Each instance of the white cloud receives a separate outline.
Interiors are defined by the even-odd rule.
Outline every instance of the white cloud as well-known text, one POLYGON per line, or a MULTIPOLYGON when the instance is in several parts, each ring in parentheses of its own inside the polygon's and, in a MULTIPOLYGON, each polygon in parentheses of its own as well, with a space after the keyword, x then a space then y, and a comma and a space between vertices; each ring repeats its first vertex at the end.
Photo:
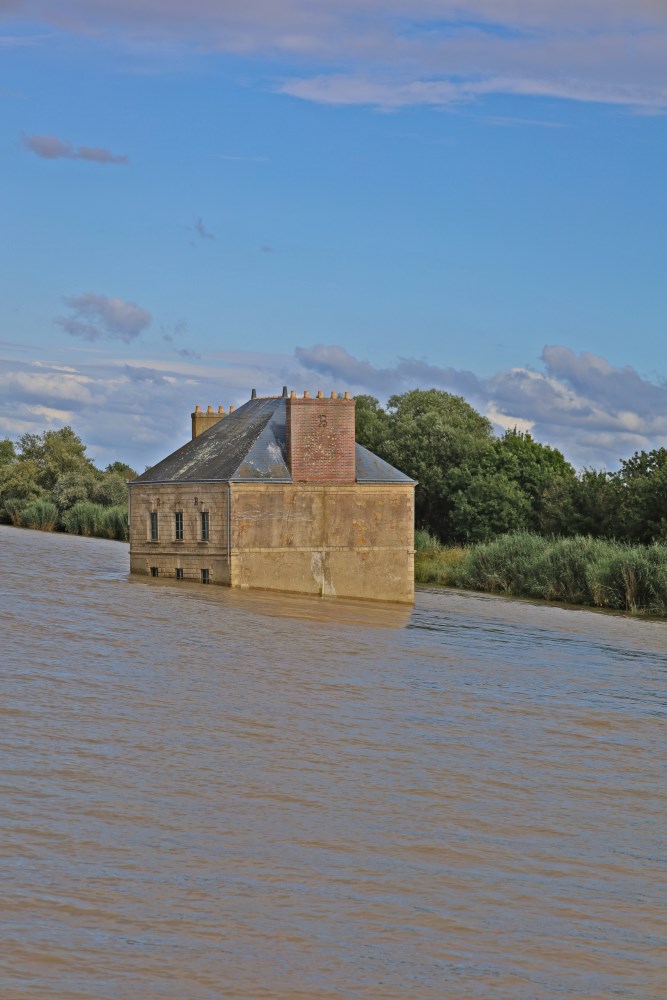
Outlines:
POLYGON ((662 0, 360 0, 284 0, 279 4, 258 0, 160 0, 58 0, 23 0, 20 8, 24 21, 46 22, 87 37, 111 36, 142 51, 216 51, 254 56, 281 66, 293 66, 281 91, 306 99, 333 104, 369 104, 386 108, 417 104, 444 105, 478 98, 489 93, 556 97, 651 109, 667 106, 667 7, 662 0))

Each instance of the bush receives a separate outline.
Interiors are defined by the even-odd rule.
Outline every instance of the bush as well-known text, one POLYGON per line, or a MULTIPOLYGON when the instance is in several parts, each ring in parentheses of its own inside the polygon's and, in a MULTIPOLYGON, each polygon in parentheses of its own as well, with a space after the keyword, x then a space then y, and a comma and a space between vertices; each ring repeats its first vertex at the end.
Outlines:
POLYGON ((58 510, 55 504, 44 500, 36 500, 23 508, 19 515, 19 523, 22 527, 47 531, 52 531, 56 526, 58 519, 58 510))
POLYGON ((118 475, 114 473, 105 473, 101 478, 96 485, 92 495, 92 500, 96 503, 106 507, 119 507, 127 504, 128 488, 124 480, 118 475))

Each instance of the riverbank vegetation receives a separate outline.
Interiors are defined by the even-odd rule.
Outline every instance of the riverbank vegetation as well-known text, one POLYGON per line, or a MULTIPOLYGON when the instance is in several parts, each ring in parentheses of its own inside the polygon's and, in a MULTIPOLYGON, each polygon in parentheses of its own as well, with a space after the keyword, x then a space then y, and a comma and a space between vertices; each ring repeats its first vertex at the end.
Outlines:
POLYGON ((487 542, 465 547, 445 547, 426 532, 418 532, 416 537, 415 582, 463 588, 483 592, 663 616, 667 615, 667 544, 635 545, 587 536, 574 538, 547 538, 528 533, 509 534, 487 542))
MULTIPOLYGON (((557 449, 538 443, 529 434, 511 429, 498 438, 487 420, 460 397, 435 389, 413 390, 391 398, 385 408, 373 396, 356 397, 357 441, 418 481, 416 493, 416 581, 548 600, 667 615, 667 448, 640 452, 621 462, 618 471, 576 470, 557 449)), ((25 433, 18 441, 0 440, 0 519, 20 526, 127 540, 127 481, 137 474, 120 461, 100 471, 86 454, 86 447, 69 426, 38 435, 25 433)))
POLYGON ((418 481, 416 493, 416 581, 584 605, 667 615, 667 448, 641 452, 622 462, 616 472, 587 469, 577 472, 558 450, 537 442, 528 434, 512 429, 497 438, 490 423, 461 398, 434 389, 411 391, 391 398, 384 409, 373 396, 357 396, 357 440, 418 481))
POLYGON ((15 445, 9 438, 0 442, 0 519, 18 526, 48 531, 61 530, 72 533, 122 540, 128 539, 127 494, 126 479, 134 478, 137 474, 125 463, 115 462, 102 471, 98 469, 86 454, 86 447, 69 426, 39 434, 24 434, 15 445))

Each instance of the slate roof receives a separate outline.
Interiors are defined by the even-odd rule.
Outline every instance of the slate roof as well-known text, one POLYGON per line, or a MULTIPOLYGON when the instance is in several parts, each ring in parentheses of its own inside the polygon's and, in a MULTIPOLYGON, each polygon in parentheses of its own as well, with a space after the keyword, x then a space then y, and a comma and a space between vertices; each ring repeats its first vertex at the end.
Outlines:
MULTIPOLYGON (((261 482, 288 483, 292 482, 286 454, 286 401, 284 397, 251 399, 206 431, 180 448, 132 481, 130 485, 185 482, 261 482)), ((361 483, 412 483, 411 479, 360 445, 356 443, 356 482, 361 483)))

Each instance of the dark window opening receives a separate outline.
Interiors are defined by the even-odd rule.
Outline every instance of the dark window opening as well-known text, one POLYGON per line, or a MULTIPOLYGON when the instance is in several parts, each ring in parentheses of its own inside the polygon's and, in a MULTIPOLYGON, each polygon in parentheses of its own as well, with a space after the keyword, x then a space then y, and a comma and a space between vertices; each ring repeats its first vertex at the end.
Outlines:
POLYGON ((209 511, 202 511, 200 516, 201 518, 201 541, 209 541, 209 511))
POLYGON ((176 568, 176 579, 179 580, 183 580, 184 576, 184 572, 182 568, 176 568))
POLYGON ((151 577, 158 577, 158 568, 159 567, 153 566, 151 567, 150 568, 150 573, 151 577))
POLYGON ((152 541, 158 540, 158 516, 157 512, 150 512, 150 537, 152 541))
POLYGON ((202 584, 206 584, 210 583, 210 573, 209 569, 201 569, 201 580, 202 584))
POLYGON ((184 535, 183 532, 183 513, 178 511, 175 515, 175 540, 183 540, 184 535))

